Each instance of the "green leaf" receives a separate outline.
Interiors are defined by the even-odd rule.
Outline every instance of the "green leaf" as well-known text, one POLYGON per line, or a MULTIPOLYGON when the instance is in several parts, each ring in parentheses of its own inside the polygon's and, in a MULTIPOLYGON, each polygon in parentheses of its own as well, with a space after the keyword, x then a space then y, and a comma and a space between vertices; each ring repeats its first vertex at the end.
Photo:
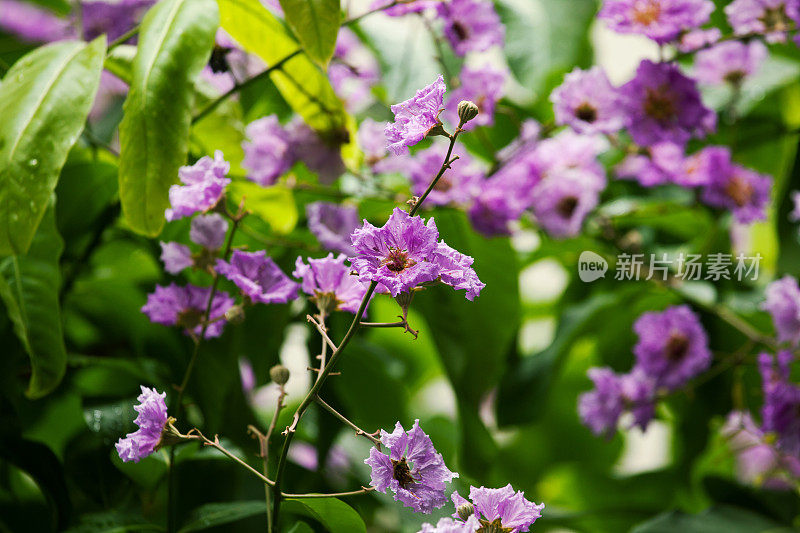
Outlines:
POLYGON ((26 395, 34 399, 44 396, 53 390, 60 382, 66 370, 66 353, 63 339, 59 299, 60 278, 59 259, 63 250, 63 242, 56 230, 53 208, 47 210, 27 254, 23 256, 10 256, 0 261, 0 296, 5 304, 15 331, 31 360, 32 373, 26 395))
POLYGON ((0 196, 0 254, 24 254, 28 249, 56 185, 59 173, 66 160, 69 151, 77 140, 83 128, 98 86, 105 53, 105 38, 99 38, 88 44, 77 42, 63 42, 38 48, 20 59, 6 74, 0 87, 0 196))
POLYGON ((237 502, 211 503, 200 506, 191 513, 188 523, 178 531, 181 533, 204 530, 213 527, 238 521, 256 515, 262 514, 266 515, 265 501, 239 501, 237 502))
POLYGON ((165 222, 164 212, 168 205, 168 188, 177 181, 179 167, 185 163, 188 150, 190 124, 194 93, 194 81, 209 58, 218 22, 218 11, 214 0, 162 0, 149 11, 142 21, 137 53, 134 59, 130 90, 124 105, 124 117, 120 125, 120 156, 119 185, 122 208, 128 223, 133 230, 149 236, 158 236, 165 222))
MULTIPOLYGON (((299 114, 310 127, 320 132, 340 133, 347 128, 347 115, 344 110, 342 103, 336 95, 325 73, 304 54, 298 54, 284 63, 282 68, 271 72, 270 78, 293 110, 299 114)), ((220 8, 220 18, 222 27, 247 51, 257 55, 268 65, 274 65, 302 47, 286 31, 282 24, 257 0, 218 0, 220 8)))
POLYGON ((236 203, 240 202, 242 198, 246 198, 247 209, 268 223, 274 232, 281 234, 288 234, 294 229, 298 221, 298 212, 292 191, 286 187, 279 185, 264 187, 249 181, 234 181, 229 187, 229 192, 236 203))
POLYGON ((739 508, 724 506, 719 506, 707 510, 697 515, 689 515, 676 511, 665 513, 634 528, 631 533, 672 533, 680 531, 682 533, 755 533, 764 532, 777 533, 781 531, 790 531, 790 528, 780 529, 779 524, 765 517, 739 508))
POLYGON ((279 0, 284 13, 286 21, 295 33, 307 54, 323 66, 327 65, 333 55, 340 24, 340 11, 339 0, 279 0))
POLYGON ((347 504, 335 498, 314 498, 310 499, 290 499, 283 502, 282 509, 291 513, 307 516, 316 520, 321 524, 331 533, 366 533, 366 526, 357 512, 347 504))

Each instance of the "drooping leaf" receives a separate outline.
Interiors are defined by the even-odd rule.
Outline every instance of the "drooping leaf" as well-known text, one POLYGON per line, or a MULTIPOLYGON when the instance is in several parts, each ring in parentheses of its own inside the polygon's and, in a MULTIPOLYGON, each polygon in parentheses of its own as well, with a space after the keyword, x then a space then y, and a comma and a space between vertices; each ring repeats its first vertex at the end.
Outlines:
MULTIPOLYGON (((305 54, 300 53, 283 63, 282 67, 272 72, 270 77, 286 101, 304 120, 311 128, 323 133, 329 132, 333 135, 340 135, 347 128, 347 116, 326 75, 305 54)), ((219 0, 221 25, 245 50, 257 55, 268 65, 275 65, 285 58, 301 49, 301 45, 290 36, 278 20, 257 0, 219 0)))
POLYGON ((279 0, 287 22, 295 33, 307 54, 321 65, 326 66, 333 54, 340 23, 340 11, 339 0, 279 0))
POLYGON ((59 300, 59 291, 61 280, 59 270, 59 261, 63 248, 63 242, 55 227, 54 209, 50 208, 46 212, 26 255, 12 255, 0 261, 0 296, 5 304, 16 333, 31 360, 32 373, 26 394, 31 398, 39 398, 49 393, 60 383, 66 368, 66 353, 63 338, 59 300))
POLYGON ((266 507, 264 501, 238 501, 236 502, 210 503, 202 505, 193 511, 187 521, 188 522, 185 526, 181 528, 179 533, 188 533, 194 531, 200 531, 213 527, 238 521, 253 516, 261 514, 266 515, 266 507))
POLYGON ((133 230, 151 236, 157 235, 165 223, 164 212, 168 205, 168 188, 177 181, 179 167, 185 163, 189 144, 189 134, 195 79, 209 58, 218 22, 218 10, 214 0, 162 0, 147 13, 142 22, 137 53, 134 59, 130 91, 124 105, 124 117, 120 125, 120 143, 121 147, 119 177, 121 203, 127 222, 133 230))
POLYGON ((45 212, 70 148, 75 144, 82 130, 98 87, 105 51, 105 38, 99 38, 88 44, 77 42, 63 42, 38 48, 18 61, 6 74, 0 87, 0 196, 0 254, 24 254, 28 249, 45 212))
POLYGON ((282 510, 287 512, 310 517, 322 524, 330 533, 366 533, 366 526, 358 513, 351 507, 342 501, 335 498, 314 498, 310 499, 288 499, 282 505, 282 510))

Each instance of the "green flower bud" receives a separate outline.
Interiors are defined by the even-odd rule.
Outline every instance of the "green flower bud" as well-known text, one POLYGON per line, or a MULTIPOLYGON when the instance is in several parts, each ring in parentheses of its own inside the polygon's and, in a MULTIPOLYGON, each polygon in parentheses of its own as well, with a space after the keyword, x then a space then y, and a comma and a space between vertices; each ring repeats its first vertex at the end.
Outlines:
POLYGON ((465 100, 460 102, 457 109, 460 122, 460 127, 476 117, 479 113, 479 109, 477 105, 471 101, 465 100))
POLYGON ((474 514, 474 507, 472 503, 467 502, 462 504, 457 507, 457 513, 460 518, 465 521, 472 515, 474 514))
POLYGON ((271 380, 281 386, 285 385, 287 383, 290 376, 290 373, 288 369, 282 365, 279 364, 274 366, 270 369, 270 376, 271 380))

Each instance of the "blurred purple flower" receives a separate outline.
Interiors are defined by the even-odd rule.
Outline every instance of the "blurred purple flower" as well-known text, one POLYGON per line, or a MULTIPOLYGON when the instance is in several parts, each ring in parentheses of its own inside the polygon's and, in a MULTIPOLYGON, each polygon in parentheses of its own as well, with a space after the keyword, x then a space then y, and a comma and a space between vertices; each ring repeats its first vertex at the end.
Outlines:
POLYGON ((800 20, 800 0, 735 0, 724 8, 728 21, 736 35, 762 34, 766 39, 769 43, 784 42, 788 31, 796 27, 800 20))
POLYGON ((286 129, 288 133, 295 160, 300 160, 307 166, 310 171, 317 174, 320 182, 324 184, 332 184, 345 170, 345 166, 341 156, 341 141, 334 139, 324 139, 315 131, 308 126, 302 119, 297 118, 286 125, 286 129))
POLYGON ((169 199, 172 207, 165 211, 165 216, 168 221, 173 221, 193 214, 197 212, 204 212, 214 207, 222 197, 225 189, 231 180, 226 177, 231 165, 224 160, 222 152, 217 150, 213 159, 209 156, 205 156, 198 160, 194 165, 181 167, 179 171, 179 177, 183 185, 172 185, 169 190, 169 199))
POLYGON ((133 461, 137 463, 142 459, 152 454, 158 446, 161 440, 162 433, 168 421, 167 408, 165 400, 167 393, 158 393, 155 388, 151 389, 141 385, 141 393, 137 398, 139 404, 133 407, 139 415, 134 421, 138 428, 135 432, 127 434, 125 438, 119 440, 115 446, 119 456, 123 462, 133 461))
POLYGON ((289 279, 272 259, 266 256, 266 252, 262 250, 254 252, 243 252, 235 249, 229 263, 219 258, 216 264, 217 272, 235 283, 246 297, 256 303, 272 304, 277 303, 285 303, 296 298, 298 291, 298 285, 289 279))
POLYGON ((442 2, 436 5, 438 15, 444 24, 444 32, 457 56, 463 56, 470 52, 482 52, 493 46, 503 46, 504 42, 505 30, 496 11, 492 2, 487 0, 451 0, 447 2, 442 2))
POLYGON ((188 246, 175 242, 166 242, 160 241, 161 251, 160 259, 164 265, 164 269, 171 274, 176 275, 186 268, 193 266, 194 263, 191 252, 188 246))
POLYGON ((655 63, 645 59, 639 65, 635 78, 622 86, 623 106, 627 115, 629 132, 636 143, 645 146, 665 141, 683 144, 693 137, 703 137, 714 130, 716 125, 716 114, 704 106, 695 82, 682 74, 676 65, 669 63, 655 63))
POLYGON ((576 132, 585 134, 606 133, 615 133, 624 126, 624 118, 620 109, 620 98, 617 90, 611 84, 602 68, 596 66, 586 71, 576 68, 572 72, 566 75, 563 83, 551 93, 550 99, 554 106, 556 123, 560 125, 570 125, 576 132))
POLYGON ((346 254, 350 258, 356 253, 351 243, 351 234, 358 228, 360 221, 357 208, 353 206, 324 202, 314 202, 306 205, 306 215, 308 219, 308 226, 310 230, 318 240, 326 249, 346 254))
POLYGON ((800 288, 796 279, 788 275, 769 284, 765 291, 766 299, 761 308, 768 311, 772 318, 779 342, 787 342, 795 347, 800 341, 800 288))
POLYGON ((713 28, 691 30, 681 35, 677 46, 680 52, 687 53, 693 52, 717 42, 722 35, 720 29, 711 27, 713 28))
POLYGON ((780 351, 775 358, 771 354, 763 353, 759 355, 759 368, 762 377, 764 397, 764 403, 762 409, 762 428, 764 432, 773 433, 778 437, 776 445, 779 450, 795 457, 800 456, 800 387, 791 382, 789 364, 794 360, 794 355, 788 351, 780 351))
POLYGON ((367 289, 365 285, 359 281, 357 277, 351 274, 352 268, 344 264, 347 256, 341 255, 335 258, 331 252, 326 258, 315 259, 309 258, 306 265, 301 257, 296 258, 295 269, 292 275, 297 279, 302 279, 301 288, 321 310, 327 313, 334 310, 338 310, 356 313, 367 289))
MULTIPOLYGON (((471 486, 469 497, 474 508, 474 515, 482 526, 480 530, 491 531, 507 531, 511 533, 527 532, 529 528, 540 516, 545 504, 536 504, 524 498, 524 492, 514 490, 511 484, 495 489, 471 486)), ((452 495, 452 500, 456 508, 470 502, 455 491, 452 495)), ((458 516, 456 512, 454 518, 458 516)))
POLYGON ((245 357, 239 357, 239 370, 242 389, 245 396, 250 396, 254 391, 256 384, 256 377, 250 360, 245 357))
POLYGON ((394 493, 395 500, 402 502, 405 506, 413 508, 416 512, 429 513, 434 509, 442 507, 447 501, 445 494, 446 484, 459 475, 446 468, 441 454, 437 453, 429 436, 420 429, 418 419, 407 433, 398 421, 392 434, 381 429, 381 443, 389 450, 389 455, 384 454, 375 447, 370 448, 370 456, 364 462, 371 467, 371 485, 380 492, 385 493, 390 488, 394 493))
MULTIPOLYGON (((168 286, 156 286, 154 292, 148 295, 147 302, 141 310, 152 322, 168 326, 177 326, 183 328, 187 334, 191 332, 199 336, 204 328, 201 322, 205 314, 211 292, 211 287, 199 287, 192 285, 181 287, 173 283, 168 286)), ((234 304, 234 300, 226 293, 218 291, 214 295, 209 316, 210 322, 206 329, 204 339, 213 338, 222 335, 225 323, 224 316, 227 310, 234 304)))
POLYGON ((347 108, 350 112, 355 113, 363 110, 372 102, 371 89, 380 79, 380 71, 378 63, 371 51, 361 42, 353 31, 343 26, 339 32, 336 44, 334 56, 328 67, 328 76, 337 95, 344 101, 347 108))
POLYGON ((69 20, 59 17, 55 13, 27 2, 14 0, 0 0, 0 29, 18 37, 22 40, 29 42, 40 43, 51 42, 74 37, 75 32, 69 20))
POLYGON ((466 522, 447 517, 441 518, 435 526, 428 523, 424 523, 421 530, 417 533, 474 533, 482 527, 475 515, 470 515, 466 522))
POLYGON ((296 160, 289 134, 279 122, 276 115, 270 115, 251 122, 246 128, 247 139, 242 146, 245 154, 241 166, 248 171, 247 178, 265 187, 274 184, 278 177, 290 169, 296 160))
POLYGON ((118 0, 114 1, 94 0, 84 0, 80 1, 81 19, 84 37, 89 41, 102 34, 106 34, 109 41, 115 40, 136 26, 141 20, 147 10, 154 4, 157 0, 118 0))
POLYGON ((468 130, 478 126, 486 126, 494 123, 494 115, 495 105, 503 95, 503 88, 507 75, 505 71, 487 65, 479 68, 464 67, 459 75, 460 85, 451 91, 446 103, 444 114, 450 124, 455 126, 459 125, 458 106, 461 101, 468 100, 476 104, 479 110, 479 114, 465 125, 463 129, 468 130))
POLYGON ((385 134, 388 142, 387 148, 396 155, 408 154, 408 147, 415 145, 427 136, 432 129, 441 123, 437 117, 442 107, 444 94, 446 89, 442 74, 433 83, 417 91, 416 95, 409 100, 390 106, 395 118, 395 122, 386 125, 385 134))
POLYGON ((621 33, 642 34, 654 40, 660 44, 664 44, 677 38, 682 32, 696 28, 707 22, 714 9, 714 3, 709 0, 605 0, 598 17, 607 21, 612 30, 621 33))
MULTIPOLYGON (((394 17, 401 16, 411 13, 418 13, 433 7, 444 0, 399 0, 397 4, 382 10, 386 15, 394 17)), ((370 10, 380 9, 392 4, 392 0, 374 0, 370 6, 370 10)))
POLYGON ((228 221, 216 212, 211 214, 198 216, 192 219, 190 230, 190 238, 192 242, 211 250, 217 250, 223 247, 228 227, 228 221))
POLYGON ((568 169, 546 177, 535 186, 533 197, 532 210, 540 226, 551 236, 557 238, 563 238, 575 236, 580 233, 585 217, 597 206, 602 187, 598 187, 597 175, 585 170, 577 169, 568 169))
POLYGON ((767 47, 759 39, 748 42, 728 41, 720 43, 710 48, 697 52, 694 65, 694 74, 698 82, 711 85, 727 83, 738 85, 746 78, 755 74, 768 55, 767 47))
POLYGON ((369 166, 373 167, 386 157, 388 153, 384 133, 386 123, 374 121, 368 117, 361 122, 358 129, 357 138, 359 146, 364 153, 366 162, 369 166))
MULTIPOLYGON (((465 204, 469 202, 480 189, 484 174, 473 159, 464 151, 455 149, 452 155, 458 155, 459 159, 451 165, 450 169, 442 175, 426 200, 432 205, 465 204)), ((412 193, 420 197, 428 187, 431 181, 438 173, 447 152, 447 147, 443 144, 435 144, 428 148, 415 153, 412 159, 407 162, 406 166, 411 182, 412 193)))
POLYGON ((766 207, 769 202, 770 191, 772 181, 770 177, 735 164, 731 160, 730 149, 726 147, 715 147, 706 162, 709 181, 704 187, 701 197, 702 201, 711 206, 728 210, 732 212, 736 221, 745 224, 766 218, 766 207))
POLYGON ((789 220, 793 222, 800 221, 800 191, 793 191, 789 194, 793 203, 793 209, 789 215, 789 220))
POLYGON ((608 141, 600 135, 582 135, 570 130, 564 130, 553 137, 542 140, 534 146, 528 156, 519 159, 529 158, 529 162, 536 171, 542 176, 567 170, 582 170, 594 176, 595 185, 599 190, 605 187, 605 170, 598 160, 598 156, 608 148, 608 141))
POLYGON ((594 390, 580 394, 578 401, 578 413, 584 424, 596 435, 609 438, 616 432, 618 421, 624 410, 621 380, 610 368, 605 367, 601 368, 591 368, 586 372, 594 384, 594 390))
POLYGON ((683 175, 686 164, 683 146, 668 142, 659 142, 639 152, 628 155, 615 169, 616 174, 619 178, 636 180, 644 187, 651 187, 661 185, 675 181, 677 177, 683 175))
POLYGON ((646 312, 639 317, 632 327, 638 336, 638 341, 633 350, 636 357, 637 366, 647 375, 656 380, 656 385, 671 390, 677 389, 708 368, 712 358, 706 333, 696 314, 686 305, 669 307, 661 312, 646 312))

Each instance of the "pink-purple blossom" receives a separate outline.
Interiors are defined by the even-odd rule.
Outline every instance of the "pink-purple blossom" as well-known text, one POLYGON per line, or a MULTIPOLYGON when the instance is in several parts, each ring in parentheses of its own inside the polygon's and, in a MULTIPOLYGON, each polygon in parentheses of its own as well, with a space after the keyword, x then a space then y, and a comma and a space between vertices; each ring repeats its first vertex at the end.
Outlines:
POLYGON ((784 42, 788 31, 796 27, 800 19, 800 1, 796 0, 735 0, 726 6, 724 10, 730 24, 736 35, 762 34, 766 39, 769 43, 784 42))
MULTIPOLYGON (((464 151, 456 149, 452 152, 459 157, 439 179, 426 200, 432 205, 466 204, 476 195, 480 188, 484 173, 475 160, 464 151)), ((413 195, 421 196, 428 187, 442 165, 447 152, 447 147, 443 144, 434 144, 430 148, 417 152, 406 164, 407 171, 411 181, 413 195)))
POLYGON ((617 374, 607 367, 588 369, 587 374, 594 384, 594 390, 580 394, 578 402, 578 413, 583 423, 596 435, 610 438, 616 430, 621 416, 627 412, 632 416, 632 425, 644 430, 654 416, 656 396, 656 381, 636 367, 629 374, 617 374))
POLYGON ((723 147, 716 147, 713 159, 708 160, 709 167, 708 172, 709 179, 703 188, 701 197, 702 201, 711 206, 731 211, 738 222, 745 224, 766 218, 766 209, 769 199, 772 180, 769 176, 761 174, 732 162, 730 149, 723 147))
POLYGON ((344 205, 327 202, 314 202, 306 205, 306 213, 309 229, 323 246, 328 250, 345 254, 350 257, 355 256, 355 250, 352 245, 351 234, 358 228, 360 221, 357 208, 351 205, 344 205))
POLYGON ((371 89, 380 79, 380 71, 378 63, 371 51, 360 41, 354 32, 343 26, 339 32, 335 48, 334 56, 328 67, 328 75, 335 92, 344 102, 349 111, 355 113, 363 110, 372 102, 371 89))
POLYGON ((795 347, 800 341, 800 288, 796 279, 787 275, 769 284, 765 291, 766 300, 761 307, 771 315, 777 335, 778 342, 787 342, 795 347))
POLYGON ((693 137, 702 138, 716 128, 716 114, 703 105, 695 81, 683 75, 676 65, 669 63, 655 63, 645 59, 639 65, 635 78, 622 86, 623 107, 627 115, 628 129, 633 139, 637 144, 646 146, 665 141, 683 144, 693 137))
POLYGON ((657 386, 672 390, 677 389, 708 368, 712 358, 706 333, 697 315, 686 305, 670 307, 661 312, 646 312, 637 319, 633 327, 638 337, 638 341, 633 350, 637 361, 636 366, 656 381, 657 386))
MULTIPOLYGON (((168 326, 176 326, 182 328, 188 334, 201 335, 204 327, 202 323, 211 293, 211 287, 200 287, 192 285, 180 286, 173 283, 168 286, 156 286, 155 291, 147 296, 147 303, 140 309, 152 322, 168 326)), ((227 310, 234 305, 234 300, 225 292, 217 291, 212 301, 209 316, 209 323, 205 329, 204 339, 219 337, 223 331, 225 323, 224 317, 227 310)))
POLYGON ((494 112, 496 104, 504 94, 503 88, 508 74, 502 70, 488 65, 480 68, 465 66, 459 75, 460 85, 451 91, 445 105, 444 115, 450 124, 459 126, 458 107, 459 103, 464 100, 471 101, 477 105, 480 114, 462 127, 467 131, 477 126, 487 126, 494 123, 494 112))
POLYGON ((754 40, 749 42, 731 41, 722 42, 710 48, 697 52, 694 65, 694 74, 699 83, 712 85, 726 83, 739 84, 747 78, 755 74, 768 55, 767 47, 760 40, 754 40))
POLYGON ((437 4, 437 12, 444 25, 444 32, 453 49, 457 55, 463 56, 470 52, 482 52, 493 46, 503 46, 505 34, 505 29, 501 22, 492 2, 488 0, 452 0, 437 4))
POLYGON ((15 0, 0 0, 0 29, 14 35, 25 41, 32 42, 51 42, 69 38, 74 36, 74 30, 69 20, 59 17, 54 13, 46 9, 38 7, 28 2, 15 0))
POLYGON ((160 259, 164 265, 164 269, 171 274, 176 275, 186 268, 192 267, 194 263, 191 252, 188 246, 175 242, 164 242, 160 242, 161 250, 161 254, 160 259))
POLYGON ((230 169, 230 164, 224 160, 222 152, 217 150, 213 159, 209 156, 205 156, 198 160, 194 165, 181 167, 179 171, 179 177, 182 185, 172 185, 169 190, 169 197, 171 208, 166 209, 165 216, 168 221, 172 221, 201 212, 207 211, 214 207, 222 197, 227 186, 232 181, 226 176, 230 169))
POLYGON ((301 288, 319 308, 323 312, 327 313, 334 310, 338 310, 356 313, 367 289, 365 285, 359 281, 357 277, 351 274, 352 268, 345 264, 346 256, 341 254, 335 258, 332 253, 324 258, 316 259, 309 258, 307 265, 300 256, 296 260, 295 269, 292 275, 297 279, 301 279, 301 288))
POLYGON ((378 491, 384 493, 391 488, 396 500, 413 509, 417 512, 428 513, 443 506, 447 500, 445 493, 446 485, 459 475, 450 471, 446 466, 441 454, 437 453, 430 438, 419 426, 418 419, 409 431, 405 431, 399 421, 391 434, 381 429, 381 444, 388 449, 388 456, 374 447, 370 449, 370 456, 364 462, 371 467, 371 485, 378 491))
POLYGON ((197 216, 192 219, 189 236, 191 241, 209 250, 219 250, 223 246, 228 227, 228 222, 223 216, 217 213, 197 216))
POLYGON ((311 128, 300 118, 296 118, 287 124, 286 129, 289 135, 290 142, 295 159, 303 162, 310 171, 317 174, 319 181, 324 184, 331 184, 346 170, 341 155, 341 139, 332 138, 324 138, 311 128))
POLYGON ((711 28, 702 28, 689 31, 681 35, 677 44, 678 50, 684 53, 688 53, 696 51, 717 42, 722 36, 721 31, 717 28, 713 27, 711 28))
POLYGON ((795 359, 791 351, 781 351, 775 356, 765 353, 760 354, 758 360, 762 381, 764 400, 761 413, 763 431, 777 435, 777 448, 781 451, 795 457, 800 456, 800 387, 793 383, 790 378, 790 364, 795 359))
MULTIPOLYGON (((510 483, 504 487, 495 489, 470 486, 469 501, 454 491, 452 500, 456 508, 470 502, 474 507, 474 514, 485 531, 509 531, 510 533, 527 532, 532 524, 541 516, 544 504, 537 504, 526 499, 523 491, 515 491, 510 483)), ((458 516, 456 512, 454 519, 458 516)))
POLYGON ((474 533, 479 530, 482 526, 477 517, 473 514, 465 521, 458 520, 448 517, 441 518, 435 525, 424 523, 421 529, 418 533, 474 533))
POLYGON ((148 388, 141 385, 141 394, 137 397, 138 405, 133 406, 138 415, 134 421, 138 427, 136 431, 128 434, 117 442, 115 446, 120 458, 125 462, 132 461, 138 463, 141 459, 150 455, 156 450, 160 443, 162 434, 168 421, 167 408, 165 400, 167 394, 157 392, 155 388, 148 388))
POLYGON ((605 184, 604 179, 600 187, 598 183, 597 175, 582 169, 568 169, 545 177, 535 187, 533 197, 532 209, 538 223, 548 234, 556 238, 563 238, 575 236, 580 232, 585 218, 598 204, 600 192, 605 184))
POLYGON ((598 16, 606 21, 613 30, 620 33, 644 35, 661 44, 674 40, 683 32, 696 28, 707 22, 714 9, 714 3, 709 0, 605 0, 598 16))
POLYGON ((271 258, 266 256, 266 252, 262 250, 254 252, 245 252, 236 249, 228 262, 218 258, 216 265, 217 272, 236 284, 245 296, 253 302, 266 304, 285 303, 296 298, 298 293, 298 285, 289 278, 271 258))
POLYGON ((251 122, 246 128, 247 140, 242 144, 245 155, 241 165, 247 172, 247 178, 263 186, 268 186, 274 184, 277 178, 289 170, 295 161, 295 157, 289 134, 280 123, 276 115, 270 115, 251 122))
POLYGON ((474 259, 459 252, 447 245, 444 241, 440 241, 437 245, 432 260, 439 267, 439 277, 443 283, 452 287, 456 290, 465 290, 465 295, 468 300, 472 301, 478 296, 485 285, 478 277, 472 266, 474 259))
POLYGON ((624 116, 621 111, 620 99, 617 89, 612 86, 607 76, 602 68, 596 66, 586 71, 576 68, 570 73, 566 75, 563 83, 551 93, 550 99, 553 104, 556 122, 560 125, 568 125, 579 133, 587 134, 604 133, 608 134, 617 132, 624 126, 624 116))
POLYGON ((387 143, 387 148, 396 155, 408 154, 408 147, 415 145, 427 136, 435 126, 442 124, 437 117, 443 106, 443 99, 446 88, 442 74, 433 83, 417 91, 415 96, 409 100, 390 106, 396 121, 386 125, 385 132, 387 143))

